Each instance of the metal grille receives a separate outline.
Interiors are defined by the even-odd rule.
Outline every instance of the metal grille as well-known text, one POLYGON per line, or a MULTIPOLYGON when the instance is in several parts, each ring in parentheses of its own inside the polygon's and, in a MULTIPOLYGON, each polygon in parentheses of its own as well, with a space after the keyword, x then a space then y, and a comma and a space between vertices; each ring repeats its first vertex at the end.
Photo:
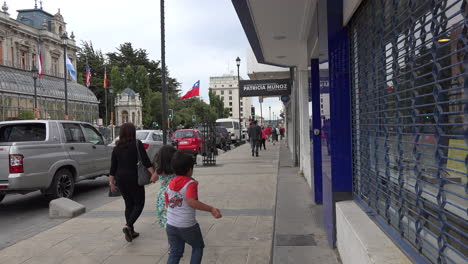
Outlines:
POLYGON ((384 220, 386 228, 395 232, 418 253, 433 263, 467 263, 467 233, 468 101, 468 23, 467 18, 468 8, 466 0, 431 1, 427 0, 367 0, 363 4, 350 23, 350 46, 352 73, 353 156, 354 196, 379 218, 384 220))

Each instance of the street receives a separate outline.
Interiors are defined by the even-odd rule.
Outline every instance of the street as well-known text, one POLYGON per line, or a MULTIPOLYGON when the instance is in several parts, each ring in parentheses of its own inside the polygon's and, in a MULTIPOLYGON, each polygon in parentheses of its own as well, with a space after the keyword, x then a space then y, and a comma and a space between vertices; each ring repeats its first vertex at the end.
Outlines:
MULTIPOLYGON (((19 194, 7 195, 0 205, 0 235, 0 249, 4 248, 17 242, 26 239, 51 228, 66 221, 68 219, 49 219, 48 214, 48 200, 38 191, 23 195, 19 194)), ((108 178, 106 176, 95 179, 81 182, 76 185, 73 200, 84 205, 87 211, 89 211, 102 205, 119 198, 120 197, 108 197, 108 178)))

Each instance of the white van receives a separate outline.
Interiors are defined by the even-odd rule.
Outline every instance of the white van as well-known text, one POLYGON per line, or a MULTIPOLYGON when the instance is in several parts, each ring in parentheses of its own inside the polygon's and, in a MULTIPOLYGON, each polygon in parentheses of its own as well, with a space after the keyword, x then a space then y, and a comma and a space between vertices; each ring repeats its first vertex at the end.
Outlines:
POLYGON ((240 131, 240 127, 239 120, 235 119, 217 119, 216 121, 216 125, 218 126, 222 126, 226 128, 230 134, 231 139, 233 143, 237 142, 239 138, 240 131))

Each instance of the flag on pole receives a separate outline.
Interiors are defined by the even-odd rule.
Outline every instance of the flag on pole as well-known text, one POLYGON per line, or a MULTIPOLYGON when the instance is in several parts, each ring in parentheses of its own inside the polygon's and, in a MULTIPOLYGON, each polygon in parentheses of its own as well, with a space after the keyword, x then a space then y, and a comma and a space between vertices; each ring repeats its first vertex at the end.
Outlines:
POLYGON ((106 67, 105 70, 103 84, 103 88, 107 88, 109 84, 109 82, 107 78, 107 76, 106 67))
POLYGON ((88 87, 89 89, 91 78, 91 73, 89 65, 87 63, 86 68, 86 87, 88 87))
POLYGON ((38 77, 41 78, 43 74, 42 63, 42 55, 41 50, 42 49, 38 48, 37 59, 37 63, 38 77))
POLYGON ((71 78, 76 81, 76 72, 72 63, 71 62, 71 61, 67 55, 66 57, 66 67, 70 73, 71 78))
POLYGON ((198 80, 193 86, 191 90, 188 91, 185 95, 181 97, 181 100, 187 99, 193 97, 199 96, 200 84, 200 80, 198 80))

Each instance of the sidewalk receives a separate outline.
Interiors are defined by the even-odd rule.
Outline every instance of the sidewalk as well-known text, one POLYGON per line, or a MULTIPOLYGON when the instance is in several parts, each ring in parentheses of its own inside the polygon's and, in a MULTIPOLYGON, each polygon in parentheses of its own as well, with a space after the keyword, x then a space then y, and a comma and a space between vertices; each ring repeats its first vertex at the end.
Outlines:
MULTIPOLYGON (((206 246, 202 263, 243 263, 255 264, 270 263, 276 195, 276 185, 278 168, 279 146, 267 145, 268 150, 260 152, 260 157, 251 157, 248 144, 219 156, 216 167, 196 167, 194 176, 200 183, 199 196, 202 201, 220 208, 223 215, 222 219, 216 220, 208 213, 197 213, 204 237, 206 246)), ((157 225, 154 210, 154 204, 159 184, 147 186, 146 193, 146 207, 135 228, 142 235, 131 243, 126 242, 121 230, 124 223, 123 200, 119 199, 16 244, 0 251, 0 264, 92 264, 96 263, 117 264, 121 263, 144 264, 166 263, 168 247, 165 231, 157 225)), ((183 263, 189 263, 191 248, 187 246, 183 263)))
POLYGON ((317 205, 313 203, 313 196, 306 180, 299 172, 299 168, 294 166, 288 150, 285 144, 281 144, 278 176, 277 193, 276 212, 274 236, 273 264, 297 263, 300 264, 337 264, 341 263, 335 249, 331 249, 328 244, 325 231, 323 225, 323 210, 321 205, 317 205))

